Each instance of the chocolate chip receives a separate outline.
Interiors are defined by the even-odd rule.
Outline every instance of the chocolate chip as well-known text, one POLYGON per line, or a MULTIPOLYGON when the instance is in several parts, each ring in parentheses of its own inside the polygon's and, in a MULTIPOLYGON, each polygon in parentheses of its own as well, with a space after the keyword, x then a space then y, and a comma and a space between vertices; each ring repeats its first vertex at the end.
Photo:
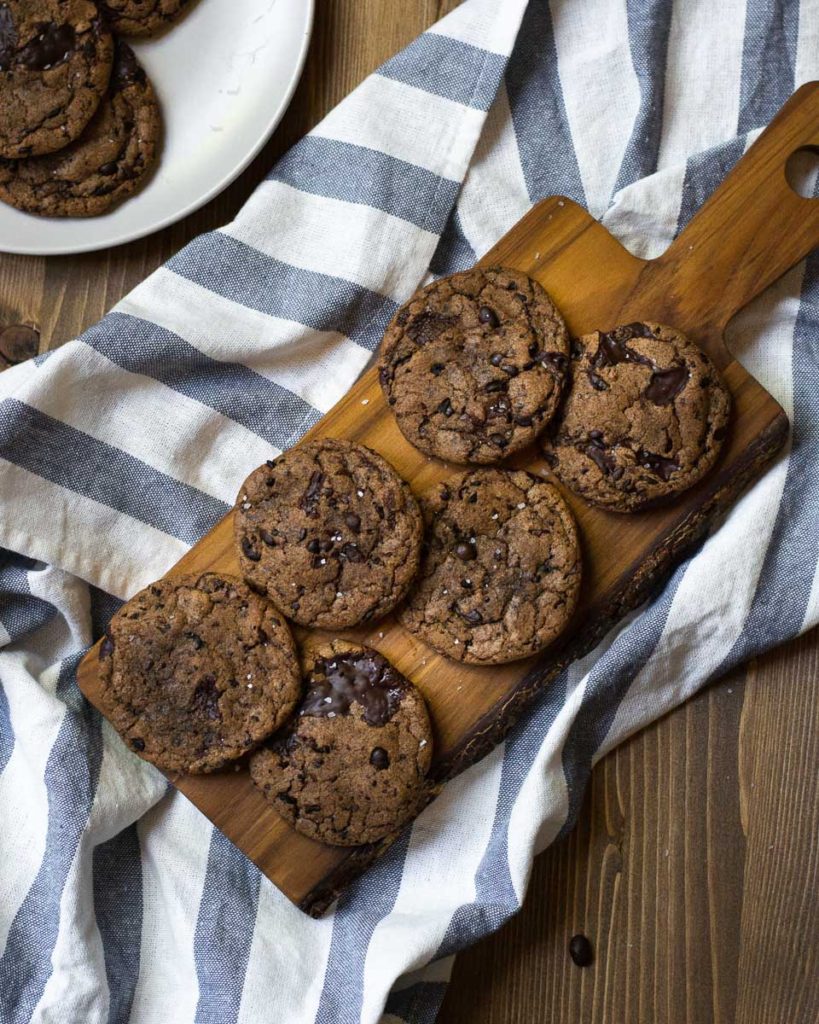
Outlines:
POLYGON ((204 645, 204 641, 196 634, 190 632, 185 635, 191 642, 193 645, 195 650, 200 650, 204 645))
POLYGON ((486 393, 497 393, 505 390, 507 386, 507 382, 502 379, 490 381, 484 388, 486 393))
POLYGON ((503 361, 505 357, 503 353, 495 352, 490 357, 490 361, 491 365, 496 367, 500 366, 503 361))
POLYGON ((586 453, 598 467, 604 475, 609 475, 614 469, 616 464, 613 457, 606 451, 602 443, 598 442, 587 445, 585 451, 586 453))
POLYGON ((568 361, 564 354, 555 352, 541 354, 540 360, 543 365, 553 368, 557 372, 562 374, 566 370, 568 361))
POLYGON ((435 363, 430 367, 430 371, 434 376, 438 376, 445 369, 445 365, 442 363, 435 363))
POLYGON ((194 690, 192 705, 193 710, 204 715, 209 719, 214 720, 221 718, 221 713, 219 709, 219 703, 220 694, 215 676, 207 673, 201 680, 194 690))
POLYGON ((325 478, 324 474, 321 471, 317 470, 312 473, 307 487, 302 498, 301 505, 302 509, 309 515, 315 515, 319 498, 321 494, 325 478))
POLYGON ((301 528, 298 535, 298 541, 302 541, 306 538, 307 534, 307 532, 306 528, 301 528))
POLYGON ((588 377, 591 384, 596 390, 601 391, 608 390, 608 384, 592 370, 588 370, 588 377))
POLYGON ((113 640, 110 636, 105 635, 100 646, 99 655, 100 658, 107 658, 114 652, 114 644, 113 640))
POLYGON ((479 321, 484 324, 486 324, 493 328, 499 327, 499 319, 496 313, 490 308, 486 306, 482 306, 479 310, 479 321))
POLYGON ((241 548, 244 555, 250 560, 255 562, 259 561, 261 557, 261 553, 254 548, 249 538, 247 537, 243 537, 241 543, 241 548))
POLYGON ((519 371, 518 367, 512 364, 502 364, 500 369, 510 377, 514 377, 518 375, 520 371, 519 371))
POLYGON ((264 529, 260 529, 259 534, 263 542, 268 546, 274 546, 275 542, 275 538, 268 530, 264 529))
POLYGON ((467 612, 459 612, 462 618, 470 624, 473 625, 479 625, 483 623, 483 618, 481 613, 476 608, 467 612))
POLYGON ((489 440, 498 447, 503 448, 507 447, 508 443, 508 439, 500 434, 493 434, 489 436, 489 440))
POLYGON ((361 521, 359 516, 354 513, 349 513, 345 515, 345 522, 348 528, 355 533, 359 533, 361 521))
POLYGON ((321 546, 320 542, 317 538, 313 538, 307 543, 306 548, 311 554, 317 554, 320 552, 321 546))
POLYGON ((636 454, 637 463, 642 467, 647 469, 665 481, 669 481, 674 472, 678 471, 680 468, 679 464, 674 461, 644 449, 640 449, 636 454))
POLYGON ((652 374, 650 381, 643 393, 647 399, 658 406, 670 405, 676 396, 683 390, 689 379, 690 374, 687 367, 677 365, 664 370, 655 370, 652 374))
POLYGON ((388 752, 381 747, 377 747, 372 750, 370 757, 370 762, 377 770, 383 770, 389 767, 390 762, 388 752))
POLYGON ((17 58, 18 62, 28 69, 42 71, 53 67, 65 61, 76 46, 76 31, 70 24, 57 24, 52 22, 46 24, 37 36, 24 46, 19 52, 17 58))
POLYGON ((571 938, 569 945, 569 951, 571 958, 576 965, 580 967, 585 967, 590 965, 593 961, 593 948, 588 938, 581 934, 577 934, 571 938))
POLYGON ((462 541, 457 543, 454 550, 455 555, 462 561, 471 561, 477 559, 477 550, 474 542, 468 541, 462 541))
POLYGON ((341 553, 348 561, 355 563, 360 563, 365 561, 365 557, 356 545, 352 543, 347 543, 342 546, 341 553))
POLYGON ((446 398, 441 401, 436 410, 438 412, 449 418, 454 412, 450 398, 446 398))
POLYGON ((99 167, 99 173, 106 175, 111 175, 115 173, 117 169, 117 163, 112 161, 104 164, 99 167))
POLYGON ((144 751, 145 747, 145 743, 143 739, 139 738, 132 738, 130 741, 132 748, 137 751, 144 751))
POLYGON ((265 465, 272 469, 275 465, 275 461, 273 460, 265 460, 265 465))

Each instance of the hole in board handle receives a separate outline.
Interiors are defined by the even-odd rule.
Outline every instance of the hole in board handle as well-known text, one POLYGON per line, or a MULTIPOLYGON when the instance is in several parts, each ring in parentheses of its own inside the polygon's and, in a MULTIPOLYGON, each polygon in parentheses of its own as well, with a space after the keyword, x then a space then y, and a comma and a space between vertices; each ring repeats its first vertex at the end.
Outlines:
POLYGON ((805 146, 794 151, 789 157, 785 165, 785 175, 787 183, 793 192, 804 198, 810 199, 819 197, 817 190, 817 179, 819 175, 819 147, 805 146))

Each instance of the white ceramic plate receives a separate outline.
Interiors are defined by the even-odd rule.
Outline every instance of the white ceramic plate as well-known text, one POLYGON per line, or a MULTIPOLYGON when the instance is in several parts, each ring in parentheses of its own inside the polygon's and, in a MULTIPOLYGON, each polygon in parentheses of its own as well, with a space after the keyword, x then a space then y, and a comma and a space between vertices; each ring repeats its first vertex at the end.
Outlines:
POLYGON ((35 255, 72 254, 111 247, 148 235, 188 215, 222 191, 255 157, 283 116, 301 74, 312 27, 314 0, 200 0, 175 27, 156 40, 130 41, 153 82, 161 103, 166 133, 158 168, 144 189, 105 215, 84 219, 41 218, 0 203, 0 252, 35 255))

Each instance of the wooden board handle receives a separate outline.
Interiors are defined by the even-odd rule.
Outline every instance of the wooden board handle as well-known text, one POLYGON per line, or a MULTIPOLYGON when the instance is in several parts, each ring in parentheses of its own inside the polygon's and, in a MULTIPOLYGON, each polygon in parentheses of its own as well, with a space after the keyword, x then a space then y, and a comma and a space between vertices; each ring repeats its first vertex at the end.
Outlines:
MULTIPOLYGON (((731 316, 819 245, 819 199, 805 199, 792 190, 786 179, 785 166, 788 159, 799 148, 819 148, 819 82, 809 82, 793 94, 758 140, 753 144, 663 256, 654 262, 664 271, 671 305, 684 305, 689 322, 723 331, 731 316), (703 286, 708 282, 721 282, 720 290, 703 286)), ((651 282, 662 287, 660 279, 651 282)))

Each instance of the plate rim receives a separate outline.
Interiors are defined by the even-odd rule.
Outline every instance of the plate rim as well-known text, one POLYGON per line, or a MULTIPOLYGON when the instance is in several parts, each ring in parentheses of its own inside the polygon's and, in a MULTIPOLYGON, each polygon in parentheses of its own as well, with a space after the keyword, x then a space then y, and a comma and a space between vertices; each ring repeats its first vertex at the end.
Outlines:
MULTIPOLYGON (((279 103, 257 141, 233 168, 199 198, 158 222, 144 229, 137 229, 111 241, 88 243, 70 244, 44 250, 34 246, 10 246, 6 243, 0 243, 0 253, 10 255, 49 257, 73 255, 112 250, 155 234, 190 216, 220 194, 241 175, 259 154, 271 137, 283 118, 291 102, 302 76, 314 30, 316 0, 303 0, 307 8, 306 24, 291 80, 279 103)), ((82 222, 85 218, 74 218, 82 222)))

